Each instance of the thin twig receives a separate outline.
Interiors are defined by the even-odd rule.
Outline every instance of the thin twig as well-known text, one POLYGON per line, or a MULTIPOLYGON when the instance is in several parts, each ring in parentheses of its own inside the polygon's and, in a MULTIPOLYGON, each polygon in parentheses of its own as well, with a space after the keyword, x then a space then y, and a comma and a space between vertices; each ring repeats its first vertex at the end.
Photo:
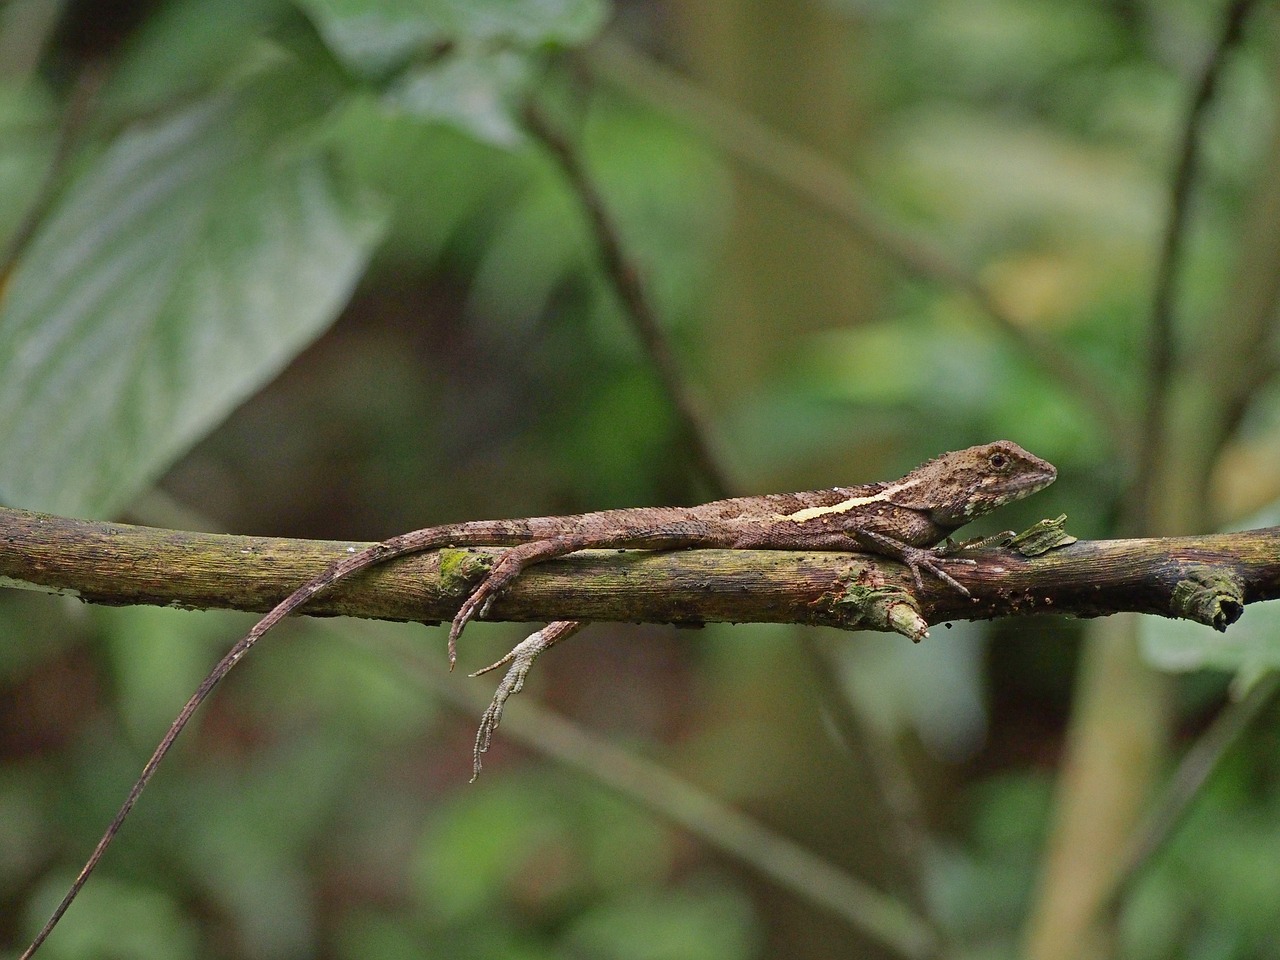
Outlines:
POLYGON ((81 136, 105 79, 105 70, 100 64, 90 63, 83 68, 77 76, 60 124, 54 151, 36 196, 0 253, 0 290, 2 290, 24 252, 57 199, 64 185, 63 180, 67 167, 81 140, 81 136))
MULTIPOLYGON (((684 431, 715 496, 723 497, 732 494, 715 459, 705 424, 686 386, 670 344, 649 303, 636 269, 628 263, 620 236, 608 216, 599 193, 585 171, 573 147, 532 103, 526 107, 527 125, 556 158, 589 217, 605 271, 669 397, 671 403, 684 419, 684 431)), ((822 701, 843 739, 871 772, 873 789, 901 844, 893 848, 904 872, 913 880, 918 905, 925 903, 918 881, 923 865, 923 828, 918 799, 892 744, 869 741, 865 723, 861 722, 847 696, 829 680, 829 667, 815 637, 806 631, 799 642, 816 669, 822 701)))
MULTIPOLYGON (((897 900, 870 887, 841 868, 770 829, 657 764, 614 746, 532 701, 511 710, 503 732, 532 749, 586 775, 594 783, 602 784, 689 831, 700 840, 748 865, 792 893, 837 916, 899 956, 922 959, 934 956, 936 945, 930 925, 897 900)), ((431 667, 409 643, 358 640, 383 667, 389 654, 398 660, 395 676, 412 682, 471 716, 486 707, 489 697, 451 681, 445 671, 431 667)))
POLYGON ((1000 305, 993 292, 927 235, 891 222, 855 183, 849 171, 807 146, 789 138, 745 112, 639 54, 617 40, 598 41, 585 55, 587 65, 603 80, 615 84, 713 144, 757 174, 768 179, 817 212, 858 237, 908 273, 961 291, 991 320, 996 329, 1067 392, 1087 406, 1118 449, 1126 449, 1131 428, 1102 382, 1052 341, 1018 321, 1000 305))
POLYGON ((1169 209, 1155 276, 1148 335, 1147 393, 1138 448, 1137 470, 1128 518, 1139 529, 1148 527, 1149 511, 1155 495, 1161 451, 1174 439, 1166 436, 1169 392, 1178 354, 1174 326, 1174 301, 1179 283, 1190 212, 1190 202, 1200 164, 1205 123, 1227 56, 1242 37, 1244 22, 1255 0, 1233 0, 1227 11, 1219 39, 1206 62, 1187 109, 1183 125, 1175 170, 1170 187, 1169 209))
POLYGON ((1211 725, 1184 756, 1162 797, 1136 831, 1128 846, 1112 890, 1104 902, 1107 913, 1115 914, 1157 854, 1161 851, 1183 821, 1203 788, 1229 751, 1249 725, 1280 691, 1280 671, 1272 671, 1255 682, 1243 698, 1232 702, 1221 710, 1211 725))
MULTIPOLYGON (((1249 209, 1237 232, 1237 250, 1234 281, 1228 287, 1210 339, 1213 348, 1194 350, 1188 358, 1189 372, 1209 389, 1207 396, 1221 425, 1203 459, 1212 465, 1226 445, 1239 435, 1238 430, 1260 391, 1277 373, 1277 362, 1271 347, 1280 318, 1280 271, 1275 267, 1280 260, 1280 181, 1273 175, 1280 163, 1280 129, 1272 113, 1273 130, 1268 146, 1257 167, 1258 175, 1247 204, 1249 209)), ((1271 59, 1270 78, 1272 89, 1280 84, 1280 60, 1271 59)), ((1209 499, 1201 492, 1200 500, 1209 499)))
MULTIPOLYGON (((1152 789, 1149 772, 1164 747, 1163 699, 1165 685, 1141 659, 1130 631, 1091 633, 1069 740, 1039 897, 1026 932, 1026 954, 1037 957, 1076 954, 1085 940, 1107 940, 1116 933, 1101 911, 1116 876, 1119 843, 1133 832, 1142 796, 1152 789), (1117 721, 1117 704, 1129 704, 1117 721)), ((1202 379, 1208 368, 1195 369, 1176 344, 1174 305, 1181 279, 1182 257, 1190 215, 1190 200, 1197 178, 1206 118, 1226 55, 1239 39, 1249 0, 1233 0, 1227 9, 1222 31, 1189 99, 1170 186, 1169 208, 1156 267, 1150 312, 1145 404, 1132 456, 1135 475, 1122 507, 1121 527, 1127 531, 1202 529, 1206 524, 1204 498, 1197 495, 1209 465, 1203 451, 1212 445, 1222 426, 1211 418, 1197 417, 1175 436, 1173 414, 1185 412, 1171 402, 1175 378, 1193 384, 1184 395, 1198 402, 1213 389, 1202 379)))
POLYGON ((625 254, 617 226, 608 211, 602 195, 585 168, 572 144, 550 122, 537 105, 529 101, 524 111, 525 126, 554 159, 582 206, 591 229, 601 268, 631 321, 678 418, 683 441, 687 445, 695 468, 717 497, 726 495, 730 485, 712 449, 707 419, 680 371, 679 364, 662 331, 661 325, 641 282, 639 269, 625 254))
POLYGON ((925 889, 925 867, 933 842, 927 830, 922 799, 896 745, 879 735, 861 713, 850 707, 850 699, 836 681, 830 657, 815 643, 806 643, 804 649, 812 667, 812 672, 826 704, 840 704, 842 708, 831 712, 830 720, 842 743, 853 753, 859 768, 869 772, 872 786, 888 816, 894 843, 885 845, 904 870, 916 908, 927 915, 929 905, 925 889))

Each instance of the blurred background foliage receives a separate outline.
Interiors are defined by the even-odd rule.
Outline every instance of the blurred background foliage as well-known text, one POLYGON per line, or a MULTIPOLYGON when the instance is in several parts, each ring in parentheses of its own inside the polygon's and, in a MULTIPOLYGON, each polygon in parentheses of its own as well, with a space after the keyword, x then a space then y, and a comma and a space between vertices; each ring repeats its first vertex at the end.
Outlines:
MULTIPOLYGON (((739 492, 803 489, 891 477, 939 451, 1008 436, 1059 465, 1059 483, 979 533, 1066 513, 1078 537, 1114 535, 1134 472, 1152 287, 1180 124, 1224 12, 1209 2, 646 0, 7 0, 0 24, 0 501, 9 506, 178 527, 367 540, 438 522, 708 500, 671 403, 604 275, 579 199, 520 118, 532 95, 579 148, 712 426, 712 445, 739 492), (638 82, 596 38, 603 30, 842 166, 882 230, 858 230, 759 171, 749 138, 711 134, 723 118, 638 82), (1088 396, 1025 345, 1053 342, 1092 386, 1088 396)), ((296 623, 262 646, 206 708, 43 953, 50 957, 463 957, 737 958, 901 955, 587 776, 516 745, 504 727, 480 782, 466 785, 473 718, 415 687, 377 645, 394 636, 442 660, 443 633, 409 625, 296 623)), ((839 740, 796 627, 598 625, 542 662, 527 694, 672 769, 931 919, 953 957, 1014 956, 1045 884, 1040 868, 1068 734, 1083 625, 1049 618, 941 628, 915 649, 895 637, 821 635, 822 662, 871 751, 899 754, 917 785, 930 841, 905 858, 862 755, 839 740)), ((248 615, 93 607, 9 590, 0 610, 0 946, 25 945, 70 881, 163 728, 248 615)), ((1280 717, 1272 705, 1215 776, 1189 819, 1121 904, 1111 947, 1123 957, 1280 957, 1280 717)), ((1275 297, 1271 225, 1279 150, 1276 11, 1263 4, 1227 62, 1209 112, 1177 298, 1176 333, 1202 355, 1234 321, 1232 292, 1254 280, 1275 297)), ((1225 642, 1190 624, 1143 623, 1149 662, 1172 673, 1161 770, 1208 725, 1240 668, 1257 677, 1280 660, 1271 610, 1254 606, 1225 642)), ((1280 404, 1263 375, 1214 446, 1195 527, 1244 526, 1280 501, 1280 404)), ((524 634, 505 623, 471 628, 462 653, 468 669, 490 662, 524 634)), ((1222 355, 1215 376, 1235 377, 1241 357, 1222 355)))

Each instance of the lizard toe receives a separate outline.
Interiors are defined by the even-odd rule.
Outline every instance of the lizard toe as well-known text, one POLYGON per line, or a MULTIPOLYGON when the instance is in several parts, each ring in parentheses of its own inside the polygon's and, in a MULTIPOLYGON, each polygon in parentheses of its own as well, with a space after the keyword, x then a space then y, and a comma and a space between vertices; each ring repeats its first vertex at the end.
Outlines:
POLYGON ((920 570, 927 570, 932 576, 953 588, 966 597, 971 596, 970 591, 961 584, 944 569, 942 563, 956 563, 960 565, 976 565, 975 561, 967 559, 938 556, 934 551, 915 548, 911 548, 904 552, 904 561, 911 571, 918 590, 924 590, 920 570))
POLYGON ((924 565, 934 577, 952 587, 962 595, 967 598, 971 596, 970 591, 955 579, 941 567, 931 562, 924 565))
POLYGON ((498 687, 489 706, 482 716, 473 747, 473 783, 481 771, 483 754, 488 751, 494 735, 500 723, 506 702, 513 695, 520 693, 535 660, 549 646, 554 644, 557 638, 548 627, 535 633, 517 645, 503 658, 490 666, 472 675, 477 676, 509 663, 510 667, 498 687))
POLYGON ((482 613, 482 607, 485 602, 485 587, 483 583, 477 590, 472 593, 462 605, 451 624, 448 641, 448 654, 450 667, 452 671, 457 659, 457 641, 468 623, 482 613))

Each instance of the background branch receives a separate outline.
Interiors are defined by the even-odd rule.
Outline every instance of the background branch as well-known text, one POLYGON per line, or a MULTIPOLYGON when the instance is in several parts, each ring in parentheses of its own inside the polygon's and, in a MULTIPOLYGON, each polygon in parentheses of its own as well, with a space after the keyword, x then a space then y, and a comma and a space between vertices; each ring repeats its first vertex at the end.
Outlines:
POLYGON ((768 179, 814 211, 844 227, 908 273, 956 289, 968 296, 1002 334, 1026 357, 1087 408, 1120 450, 1133 432, 1100 380, 1052 341, 1016 319, 970 269, 966 269, 928 235, 891 222, 855 184, 849 172, 815 150, 789 138, 736 107, 639 54, 619 40, 600 41, 584 54, 589 68, 603 80, 617 86, 706 139, 753 172, 768 179))
POLYGON ((544 147, 561 171, 584 210, 594 241, 594 248, 607 281, 616 294, 676 414, 682 437, 694 467, 712 492, 712 499, 729 496, 730 484, 712 448, 710 429, 700 403, 688 385, 643 286, 639 268, 626 254, 617 228, 598 189, 587 173, 572 144, 553 126, 537 104, 529 100, 524 107, 525 127, 544 147))
POLYGON ((1148 336, 1147 393, 1140 436, 1137 478, 1132 488, 1128 513, 1132 529, 1151 529, 1152 510, 1156 508, 1160 483, 1159 456, 1175 442, 1168 434, 1169 388, 1178 354, 1174 326, 1174 304, 1187 232, 1191 197, 1200 164, 1205 123, 1227 56, 1241 38, 1244 22, 1255 0, 1233 0, 1225 15, 1218 42, 1207 59, 1190 100, 1183 123, 1174 174, 1170 186, 1169 210, 1159 256, 1152 299, 1148 336))
MULTIPOLYGON (((1119 927, 1103 911, 1121 873, 1132 866, 1121 859, 1141 820, 1169 748, 1173 695, 1171 678, 1149 665, 1140 648, 1135 617, 1098 624, 1086 637, 1038 895, 1030 913, 1024 951, 1029 960, 1056 960, 1114 953, 1119 927)), ((1237 378, 1236 357, 1247 355, 1216 342, 1212 325, 1199 325, 1214 348, 1191 336, 1179 345, 1174 315, 1190 221, 1192 194, 1196 191, 1207 118, 1228 53, 1237 45, 1252 0, 1232 0, 1225 9, 1219 35, 1191 89, 1176 144, 1166 223, 1159 251, 1147 333, 1146 394, 1135 455, 1115 447, 1117 459, 1130 460, 1135 470, 1118 522, 1120 531, 1155 533, 1204 530, 1210 527, 1207 488, 1213 457, 1227 429, 1222 410, 1212 408, 1212 399, 1223 392, 1214 384, 1237 378)))
POLYGON ((1242 698, 1227 705, 1184 756, 1163 795, 1134 834, 1128 846, 1112 891, 1104 902, 1106 910, 1114 914, 1122 905, 1151 862, 1177 830, 1207 782, 1231 748, 1253 721, 1280 691, 1280 671, 1273 670, 1256 681, 1242 698))
MULTIPOLYGON (((647 294, 638 266, 627 257, 623 240, 596 184, 592 180, 575 145, 552 125, 535 103, 529 100, 525 112, 526 126, 556 161, 585 212, 592 231, 604 278, 610 283, 676 414, 691 457, 714 497, 726 497, 735 494, 711 443, 709 425, 701 404, 686 381, 668 337, 647 294)), ((806 630, 797 640, 816 673, 818 694, 835 731, 867 775, 879 807, 890 825, 889 835, 898 842, 886 844, 889 854, 899 862, 903 875, 910 879, 912 904, 927 918, 930 904, 924 893, 923 874, 926 868, 923 854, 929 843, 920 801, 895 745, 883 740, 862 718, 851 698, 837 687, 828 660, 814 635, 806 630)), ((942 949, 943 931, 933 926, 930 933, 931 955, 942 949)))
MULTIPOLYGON (((710 846, 746 864, 790 892, 858 929, 896 955, 922 959, 935 955, 938 944, 930 924, 894 898, 881 893, 834 864, 747 815, 660 764, 615 745, 533 701, 526 700, 504 718, 503 732, 532 750, 552 758, 680 826, 710 846)), ((472 717, 488 705, 488 697, 423 660, 421 651, 399 640, 377 641, 358 634, 349 641, 373 658, 375 666, 388 670, 388 655, 396 667, 387 671, 400 682, 416 685, 472 717)))

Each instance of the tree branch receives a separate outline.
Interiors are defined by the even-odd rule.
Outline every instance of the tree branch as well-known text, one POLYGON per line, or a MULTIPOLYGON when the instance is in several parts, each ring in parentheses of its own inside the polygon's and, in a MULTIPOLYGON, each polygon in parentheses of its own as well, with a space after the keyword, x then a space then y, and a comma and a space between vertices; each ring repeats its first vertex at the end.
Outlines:
POLYGON ((1254 5, 1254 0, 1233 0, 1225 16, 1220 36, 1203 69, 1186 111, 1170 192, 1169 209, 1156 270, 1148 338, 1147 395, 1139 438, 1138 475, 1131 492, 1130 520, 1141 528, 1150 528, 1150 504, 1157 499, 1155 491, 1160 472, 1158 462, 1161 452, 1175 442, 1166 435, 1168 424, 1168 397, 1178 355, 1174 323, 1174 303, 1182 262, 1182 250, 1187 236, 1191 197, 1199 167, 1205 123, 1228 54, 1241 40, 1244 22, 1254 5))
POLYGON ((1114 917, 1150 863, 1164 848, 1201 794, 1202 789, 1226 755, 1253 721, 1280 691, 1280 672, 1272 671, 1255 682, 1245 696, 1223 708, 1210 726, 1185 755, 1175 771, 1165 792, 1133 835, 1126 849, 1112 889, 1103 900, 1105 912, 1114 917))
MULTIPOLYGON (((1125 611, 1189 618, 1223 630, 1239 617, 1245 604, 1280 597, 1280 526, 1251 531, 1196 537, 1075 542, 1030 558, 1003 546, 972 551, 975 566, 955 566, 951 572, 973 593, 969 599, 930 577, 918 591, 904 567, 887 559, 856 553, 727 550, 651 551, 586 551, 531 568, 495 602, 489 619, 522 621, 575 619, 696 624, 707 622, 784 622, 901 632, 918 640, 928 623, 1054 613, 1090 618, 1125 611)), ((335 559, 364 545, 355 543, 218 535, 65 518, 0 508, 0 584, 75 595, 88 602, 116 605, 143 604, 263 611, 335 559)), ((344 581, 308 605, 307 613, 429 622, 446 621, 501 549, 452 549, 399 559, 344 581)))
POLYGON ((624 250, 617 224, 609 213, 602 195, 570 141, 555 128, 534 101, 525 103, 523 117, 526 128, 541 144, 556 164, 582 208, 592 235, 601 270, 624 310, 676 415, 682 438, 694 466, 715 497, 728 497, 731 486, 710 442, 711 431, 700 401, 689 387, 643 285, 639 267, 624 250))

